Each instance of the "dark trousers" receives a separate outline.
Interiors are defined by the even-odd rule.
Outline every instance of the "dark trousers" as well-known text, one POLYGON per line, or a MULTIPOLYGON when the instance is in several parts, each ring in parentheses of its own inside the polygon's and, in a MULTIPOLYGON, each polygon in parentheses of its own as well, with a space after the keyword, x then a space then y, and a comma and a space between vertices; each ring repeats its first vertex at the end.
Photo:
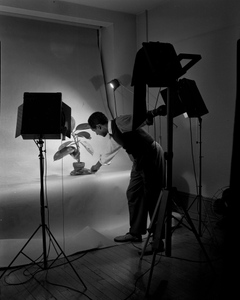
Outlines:
POLYGON ((154 142, 149 150, 139 160, 134 160, 133 166, 131 172, 129 185, 126 193, 127 195, 129 209, 130 227, 129 232, 133 234, 138 235, 146 234, 147 229, 147 225, 148 213, 151 219, 153 214, 161 191, 165 186, 165 168, 164 153, 162 148, 158 143, 154 142))

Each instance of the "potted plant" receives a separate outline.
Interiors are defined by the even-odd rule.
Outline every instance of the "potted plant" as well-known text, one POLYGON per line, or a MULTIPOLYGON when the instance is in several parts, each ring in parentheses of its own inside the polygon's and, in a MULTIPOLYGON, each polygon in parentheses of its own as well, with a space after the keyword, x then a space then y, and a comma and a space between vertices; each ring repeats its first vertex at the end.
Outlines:
POLYGON ((92 147, 86 140, 87 140, 91 139, 91 135, 86 131, 84 130, 90 129, 90 127, 88 123, 82 123, 76 126, 76 129, 75 126, 75 120, 72 116, 71 119, 71 135, 72 139, 69 141, 62 143, 53 157, 54 161, 61 159, 66 156, 70 155, 77 161, 73 163, 74 170, 72 171, 71 171, 70 175, 80 175, 91 174, 90 170, 85 168, 85 163, 80 161, 80 145, 82 145, 92 156, 94 152, 94 151, 92 147))

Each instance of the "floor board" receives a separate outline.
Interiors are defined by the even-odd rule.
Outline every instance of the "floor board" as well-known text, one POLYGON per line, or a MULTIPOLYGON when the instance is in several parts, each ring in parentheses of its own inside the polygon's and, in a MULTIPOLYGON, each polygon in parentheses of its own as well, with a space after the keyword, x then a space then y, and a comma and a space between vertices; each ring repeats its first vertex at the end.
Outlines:
POLYGON ((217 229, 204 235, 201 240, 214 268, 213 271, 196 238, 192 232, 182 226, 175 231, 172 237, 172 252, 171 257, 158 253, 154 262, 152 278, 149 283, 149 277, 152 261, 152 255, 146 256, 141 260, 138 251, 142 248, 144 243, 127 243, 107 248, 79 253, 69 257, 71 265, 64 258, 58 259, 48 271, 39 269, 38 266, 26 266, 8 270, 1 280, 0 300, 64 300, 83 300, 87 299, 98 300, 156 299, 169 300, 203 300, 221 299, 221 291, 223 264, 222 253, 223 231, 217 229), (87 290, 83 286, 82 281, 86 284, 87 290), (146 296, 147 287, 149 287, 149 292, 146 296))

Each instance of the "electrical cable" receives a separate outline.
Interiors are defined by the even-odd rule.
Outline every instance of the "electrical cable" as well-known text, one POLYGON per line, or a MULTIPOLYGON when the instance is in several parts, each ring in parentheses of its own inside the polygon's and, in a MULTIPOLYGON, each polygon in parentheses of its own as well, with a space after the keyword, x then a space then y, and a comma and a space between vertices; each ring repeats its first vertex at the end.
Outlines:
MULTIPOLYGON (((136 293, 137 285, 138 281, 144 276, 151 270, 151 267, 149 268, 137 278, 134 284, 134 290, 125 298, 123 299, 125 300, 129 299, 133 294, 134 296, 135 291, 136 293)), ((158 260, 154 265, 154 267, 160 263, 162 255, 161 256, 161 252, 159 255, 159 259, 158 260)), ((152 263, 146 260, 143 260, 149 263, 152 263)))
POLYGON ((62 192, 61 196, 62 200, 61 198, 62 206, 62 225, 63 223, 62 227, 63 241, 63 250, 65 253, 65 216, 64 211, 65 213, 64 202, 64 186, 63 169, 63 161, 62 159, 61 167, 61 171, 62 175, 61 173, 62 185, 62 192))
MULTIPOLYGON (((207 260, 193 260, 185 258, 173 256, 170 257, 171 258, 179 260, 188 262, 193 263, 209 263, 209 261, 207 260)), ((220 257, 218 257, 214 259, 209 260, 212 262, 217 261, 222 258, 220 257)), ((162 254, 162 257, 169 258, 168 256, 166 256, 162 254)))
MULTIPOLYGON (((50 291, 43 285, 42 284, 36 277, 37 274, 44 271, 40 268, 33 273, 32 274, 29 270, 32 266, 33 265, 30 266, 24 270, 23 275, 26 277, 31 277, 24 281, 17 283, 11 283, 7 282, 7 277, 8 277, 13 273, 18 271, 23 268, 22 267, 22 266, 18 268, 13 270, 7 274, 4 278, 4 283, 9 286, 14 286, 23 285, 29 282, 34 279, 35 280, 51 295, 52 295, 50 291), (26 274, 26 272, 29 272, 29 274, 26 274)), ((47 272, 45 276, 45 281, 50 284, 52 285, 61 287, 72 290, 81 294, 85 296, 89 299, 92 300, 89 296, 84 293, 86 292, 82 292, 71 287, 63 285, 50 282, 47 278, 49 269, 47 272)), ((78 259, 82 258, 86 253, 86 251, 84 254, 70 261, 71 262, 75 261, 78 259)), ((54 267, 51 267, 51 269, 59 267, 66 264, 67 263, 63 263, 54 267)))
MULTIPOLYGON (((47 151, 46 138, 45 140, 45 147, 44 151, 43 151, 45 155, 44 156, 45 165, 44 168, 44 184, 45 198, 46 204, 45 209, 47 212, 47 224, 50 231, 50 218, 49 203, 48 199, 47 184, 47 174, 48 170, 47 159, 47 151)), ((49 237, 49 241, 47 254, 47 258, 49 257, 50 249, 51 241, 52 243, 51 237, 49 237)))
MULTIPOLYGON (((34 268, 34 262, 33 264, 25 266, 21 266, 11 271, 6 275, 4 277, 4 283, 9 286, 14 286, 23 285, 29 282, 34 279, 43 287, 51 294, 51 292, 42 285, 36 277, 37 274, 44 271, 46 271, 39 267, 34 272, 30 272, 30 270, 33 266, 34 268), (16 283, 11 283, 7 281, 7 278, 10 277, 11 274, 18 271, 22 269, 22 268, 26 268, 25 269, 22 274, 26 277, 31 277, 24 281, 16 283), (26 274, 27 271, 30 274, 26 274)), ((92 300, 90 297, 83 292, 79 291, 68 286, 57 284, 51 282, 47 279, 48 273, 49 270, 63 266, 67 264, 67 262, 66 262, 53 266, 49 269, 48 269, 46 274, 45 277, 46 282, 52 285, 53 285, 70 289, 81 294, 85 296, 89 299, 92 300)), ((71 260, 69 260, 70 262, 71 263, 77 260, 82 258, 85 254, 86 256, 87 251, 86 251, 79 256, 71 260)))
MULTIPOLYGON (((191 118, 189 118, 190 130, 190 137, 191 153, 193 168, 194 175, 196 187, 196 190, 197 196, 194 198, 197 199, 199 192, 198 194, 198 190, 199 184, 197 179, 196 170, 193 149, 193 138, 191 118)), ((202 221, 202 225, 204 226, 205 230, 207 230, 212 240, 213 238, 213 237, 207 225, 208 224, 212 224, 211 223, 209 220, 209 215, 206 213, 207 220, 207 224, 205 224, 206 223, 202 221)), ((201 198, 200 202, 201 200, 204 206, 206 212, 207 211, 206 205, 204 201, 203 202, 201 198)), ((197 211, 199 214, 199 203, 197 203, 197 211)), ((194 200, 188 209, 190 209, 193 204, 195 200, 194 200)))

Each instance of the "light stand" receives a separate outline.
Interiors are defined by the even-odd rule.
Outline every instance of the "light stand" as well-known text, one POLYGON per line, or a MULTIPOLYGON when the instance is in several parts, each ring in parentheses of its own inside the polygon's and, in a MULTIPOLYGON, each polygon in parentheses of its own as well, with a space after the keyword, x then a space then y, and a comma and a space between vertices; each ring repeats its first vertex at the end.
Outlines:
MULTIPOLYGON (((192 204, 188 207, 188 211, 196 200, 198 200, 198 220, 199 218, 198 230, 199 236, 202 236, 202 231, 201 227, 202 221, 202 120, 202 116, 208 113, 208 110, 203 100, 195 82, 188 79, 184 78, 179 80, 176 86, 176 91, 175 95, 172 95, 172 100, 174 104, 173 107, 174 116, 185 113, 186 112, 189 118, 197 118, 199 123, 200 133, 198 144, 199 144, 199 180, 197 188, 197 195, 192 204)), ((165 102, 167 102, 167 96, 165 91, 161 92, 161 93, 165 102)))
POLYGON ((44 143, 41 137, 36 143, 39 149, 40 169, 40 207, 41 219, 41 223, 34 232, 18 253, 8 266, 1 275, 0 280, 2 277, 12 265, 19 256, 21 254, 28 258, 33 264, 37 264, 40 269, 44 270, 49 270, 51 267, 60 256, 63 255, 67 262, 70 266, 86 290, 87 288, 86 286, 74 268, 57 241, 46 224, 45 221, 45 214, 44 191, 44 166, 43 145, 44 143), (23 251, 37 233, 42 228, 42 236, 43 258, 43 266, 39 263, 35 261, 28 256, 23 251), (52 261, 50 265, 48 265, 47 254, 47 247, 46 236, 48 235, 50 241, 52 242, 57 255, 57 257, 52 261))
MULTIPOLYGON (((177 81, 184 73, 201 59, 201 55, 189 54, 181 54, 177 56, 173 46, 170 44, 158 43, 151 42, 149 43, 143 43, 143 47, 137 53, 133 72, 132 85, 134 85, 133 126, 133 130, 143 123, 143 122, 146 117, 146 84, 150 87, 168 87, 167 92, 167 151, 166 155, 167 167, 167 181, 166 188, 163 192, 161 202, 164 209, 159 209, 159 213, 153 240, 153 256, 146 296, 148 295, 155 261, 156 254, 158 250, 164 221, 164 216, 166 212, 165 252, 167 256, 171 256, 171 239, 172 217, 172 209, 171 207, 173 195, 172 179, 173 145, 173 112, 174 108, 173 102, 177 87, 177 81), (183 67, 181 67, 180 60, 185 59, 191 60, 183 67)), ((203 250, 205 250, 190 218, 187 218, 203 250)), ((207 258, 207 253, 205 252, 207 258)))
POLYGON ((199 214, 199 222, 198 233, 201 238, 202 234, 201 225, 202 219, 201 221, 202 211, 202 118, 200 117, 198 118, 199 124, 199 143, 198 141, 199 147, 199 181, 198 192, 198 196, 199 214))
POLYGON ((47 226, 45 223, 45 214, 44 195, 44 162, 43 149, 43 145, 44 143, 42 139, 38 139, 40 140, 36 142, 37 147, 38 145, 39 152, 40 172, 40 206, 41 220, 41 224, 38 228, 42 227, 42 237, 43 255, 43 259, 44 269, 46 270, 48 265, 47 263, 47 259, 46 240, 46 232, 47 226))
POLYGON ((179 97, 184 105, 186 109, 187 114, 189 118, 197 118, 199 126, 199 141, 196 142, 199 144, 199 174, 197 191, 197 195, 195 199, 189 207, 188 211, 197 199, 198 205, 198 232, 199 236, 202 236, 202 226, 201 228, 202 222, 202 116, 208 113, 208 110, 195 83, 195 81, 184 78, 179 81, 179 85, 178 89, 179 97))
POLYGON ((198 213, 198 233, 201 238, 202 236, 202 225, 201 227, 202 221, 202 118, 200 117, 198 117, 199 127, 199 141, 197 141, 197 144, 199 144, 199 176, 197 195, 188 208, 189 211, 195 202, 196 201, 197 201, 198 213))
POLYGON ((171 245, 172 243, 171 238, 172 216, 172 210, 171 206, 172 206, 172 179, 173 157, 173 113, 172 100, 174 95, 173 95, 175 88, 174 83, 168 87, 167 96, 167 151, 166 155, 167 169, 167 176, 166 189, 168 192, 168 199, 166 211, 166 228, 165 247, 166 251, 165 249, 166 256, 171 256, 171 245))
POLYGON ((44 187, 44 172, 43 139, 59 139, 65 135, 70 136, 71 120, 71 108, 61 101, 61 93, 24 93, 24 102, 18 109, 18 115, 16 133, 16 137, 22 135, 23 139, 33 139, 35 142, 39 150, 40 170, 40 205, 41 223, 27 241, 15 257, 1 275, 0 278, 5 274, 19 256, 21 254, 23 255, 31 261, 33 265, 37 265, 42 270, 49 270, 58 258, 62 255, 70 266, 86 290, 86 286, 76 271, 46 224, 45 219, 44 187), (43 267, 41 263, 35 261, 26 254, 23 251, 40 229, 42 229, 43 267), (46 236, 52 244, 57 255, 55 259, 48 265, 47 245, 46 236))

